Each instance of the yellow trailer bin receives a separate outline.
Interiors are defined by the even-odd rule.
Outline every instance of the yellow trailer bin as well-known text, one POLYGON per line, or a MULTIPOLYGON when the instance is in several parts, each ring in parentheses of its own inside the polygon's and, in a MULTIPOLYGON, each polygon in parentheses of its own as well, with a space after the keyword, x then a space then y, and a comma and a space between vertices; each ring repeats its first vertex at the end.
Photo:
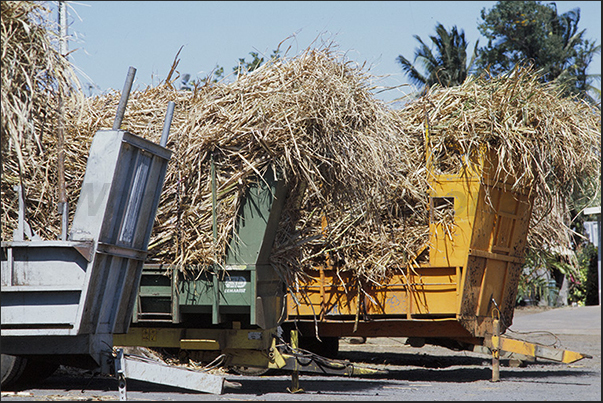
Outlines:
POLYGON ((483 337, 492 334, 492 318, 500 315, 502 333, 512 322, 519 277, 523 260, 533 202, 529 189, 513 189, 510 183, 496 179, 497 155, 484 153, 476 162, 466 164, 458 174, 430 174, 430 240, 428 248, 421 253, 428 254, 428 262, 411 265, 402 272, 394 274, 383 284, 368 283, 358 284, 349 271, 337 271, 332 267, 319 267, 308 273, 313 279, 287 298, 287 322, 292 323, 306 336, 313 336, 317 328, 319 336, 412 337, 454 339, 480 345, 483 337))

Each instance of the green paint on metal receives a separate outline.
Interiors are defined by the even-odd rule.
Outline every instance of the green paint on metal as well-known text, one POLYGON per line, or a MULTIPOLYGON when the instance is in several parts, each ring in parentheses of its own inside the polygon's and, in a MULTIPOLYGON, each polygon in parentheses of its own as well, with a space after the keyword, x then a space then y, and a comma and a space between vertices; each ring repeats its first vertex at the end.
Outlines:
POLYGON ((231 239, 225 260, 226 266, 242 264, 248 265, 257 264, 268 264, 271 249, 275 237, 286 192, 283 181, 278 179, 272 170, 268 169, 263 177, 258 177, 248 188, 244 199, 241 204, 234 234, 231 239))
MULTIPOLYGON (((224 258, 224 268, 217 267, 209 267, 194 278, 185 278, 182 273, 175 271, 178 280, 160 285, 168 289, 155 291, 168 295, 171 288, 172 295, 176 295, 177 309, 172 306, 172 311, 180 314, 189 313, 211 313, 213 325, 221 323, 221 313, 249 314, 249 324, 257 324, 263 327, 274 327, 282 308, 283 299, 281 294, 283 290, 282 283, 276 272, 269 263, 269 259, 287 192, 283 181, 269 168, 262 178, 258 177, 249 187, 240 207, 234 232, 224 258)), ((212 210, 214 242, 217 238, 216 229, 216 195, 215 168, 212 157, 211 168, 212 194, 212 210)), ((146 273, 152 274, 147 265, 143 271, 143 279, 146 273)))

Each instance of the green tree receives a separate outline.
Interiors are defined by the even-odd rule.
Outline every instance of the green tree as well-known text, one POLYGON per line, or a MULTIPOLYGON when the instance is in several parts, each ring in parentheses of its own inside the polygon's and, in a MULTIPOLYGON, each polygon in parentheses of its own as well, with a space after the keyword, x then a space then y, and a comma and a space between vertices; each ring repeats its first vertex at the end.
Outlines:
MULTIPOLYGON (((600 75, 589 75, 587 71, 594 55, 600 52, 600 46, 594 41, 585 39, 585 30, 579 30, 580 9, 576 8, 563 14, 559 14, 555 3, 544 4, 539 1, 498 1, 491 10, 482 9, 481 13, 482 23, 478 24, 479 31, 488 41, 486 47, 479 49, 477 62, 478 72, 487 71, 494 76, 510 71, 519 65, 533 65, 538 71, 540 79, 544 82, 555 82, 563 86, 566 96, 577 95, 595 104, 600 100, 600 89, 596 89, 593 84, 596 79, 600 80, 600 75)), ((579 234, 584 232, 583 226, 584 216, 578 213, 592 201, 593 189, 597 189, 600 177, 582 178, 565 201, 572 217, 571 226, 574 249, 580 244, 579 234)), ((567 264, 561 265, 557 263, 558 256, 549 256, 549 252, 542 249, 528 252, 542 261, 542 268, 547 268, 550 275, 561 271, 570 281, 570 302, 583 302, 585 297, 584 286, 577 264, 573 260, 567 264)), ((521 282, 529 279, 524 272, 521 282)))
MULTIPOLYGON (((203 85, 210 85, 224 79, 224 68, 218 65, 217 64, 210 73, 204 77, 193 80, 190 79, 190 74, 184 74, 182 80, 181 89, 186 90, 192 90, 193 87, 197 87, 203 85)), ((231 69, 237 75, 248 73, 255 70, 265 63, 265 58, 260 56, 256 51, 248 53, 252 56, 252 60, 248 62, 243 58, 239 58, 239 63, 231 69)), ((269 60, 275 60, 280 58, 280 50, 276 49, 271 53, 269 60)))
POLYGON ((577 8, 559 15, 555 3, 543 4, 539 1, 499 1, 491 10, 482 9, 481 14, 482 21, 478 26, 479 31, 488 41, 487 45, 479 50, 479 55, 476 63, 479 71, 488 70, 493 76, 512 70, 516 65, 533 64, 540 73, 543 81, 549 82, 556 80, 566 88, 567 95, 576 94, 588 98, 588 91, 593 88, 592 83, 599 75, 589 75, 585 73, 594 55, 600 51, 600 46, 584 38, 585 30, 578 30, 581 9, 577 8))
POLYGON ((212 71, 205 77, 200 80, 201 83, 209 84, 210 83, 215 83, 222 79, 224 76, 223 77, 224 72, 224 68, 218 65, 216 65, 212 71))
MULTIPOLYGON (((241 74, 248 73, 253 71, 260 67, 265 61, 264 57, 260 57, 257 52, 252 52, 248 53, 252 56, 252 60, 248 62, 243 58, 239 58, 239 62, 237 66, 233 67, 233 72, 235 72, 237 76, 241 74)), ((270 60, 277 60, 280 56, 280 50, 276 48, 270 56, 270 60)))
POLYGON ((440 22, 436 26, 436 36, 429 36, 435 48, 434 53, 417 34, 413 36, 421 45, 416 49, 413 64, 403 56, 399 55, 396 60, 401 64, 403 72, 408 76, 412 83, 422 87, 438 84, 445 87, 453 86, 462 84, 471 70, 477 53, 478 40, 472 56, 467 64, 467 48, 468 44, 463 30, 459 30, 454 25, 449 33, 440 22), (415 67, 414 62, 420 64, 424 69, 424 74, 415 67))

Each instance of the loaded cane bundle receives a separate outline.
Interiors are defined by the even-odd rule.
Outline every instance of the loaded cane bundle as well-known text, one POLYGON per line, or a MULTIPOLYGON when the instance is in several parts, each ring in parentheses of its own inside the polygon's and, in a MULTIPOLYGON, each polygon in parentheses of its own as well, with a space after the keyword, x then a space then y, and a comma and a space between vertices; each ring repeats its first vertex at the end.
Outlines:
MULTIPOLYGON (((289 189, 270 259, 289 285, 303 280, 304 270, 326 263, 377 283, 393 271, 407 268, 429 242, 428 197, 425 133, 428 121, 434 170, 452 173, 482 148, 495 152, 500 161, 498 176, 518 188, 530 188, 537 196, 528 239, 531 247, 569 243, 568 213, 577 192, 592 198, 600 178, 600 111, 578 100, 562 97, 554 84, 541 84, 533 71, 520 69, 498 78, 471 77, 458 87, 434 88, 397 111, 376 98, 372 93, 374 77, 330 46, 307 49, 296 56, 276 59, 230 82, 207 83, 190 91, 177 91, 170 81, 131 93, 121 128, 158 143, 168 101, 177 103, 167 147, 174 151, 168 170, 149 246, 149 260, 178 266, 181 270, 194 272, 221 261, 233 232, 238 209, 249 183, 269 170, 281 173, 289 189), (217 238, 213 237, 211 163, 216 169, 217 203, 217 238)), ((43 238, 54 239, 60 231, 60 219, 56 210, 56 137, 53 126, 45 123, 56 115, 42 109, 38 91, 26 91, 19 85, 4 86, 12 76, 2 63, 2 115, 2 240, 10 240, 16 223, 18 205, 12 185, 20 183, 24 186, 30 224, 43 238), (5 99, 24 99, 32 106, 27 113, 33 125, 26 131, 23 116, 5 110, 5 99), (33 135, 16 140, 26 132, 33 135)), ((71 215, 74 211, 91 141, 97 130, 111 129, 120 95, 118 91, 84 99, 73 89, 65 100, 65 168, 71 215)), ((5 1, 2 6, 3 49, 18 46, 5 38, 5 1)), ((56 91, 48 90, 49 104, 56 105, 56 91)), ((34 73, 51 67, 33 65, 28 68, 34 73)))

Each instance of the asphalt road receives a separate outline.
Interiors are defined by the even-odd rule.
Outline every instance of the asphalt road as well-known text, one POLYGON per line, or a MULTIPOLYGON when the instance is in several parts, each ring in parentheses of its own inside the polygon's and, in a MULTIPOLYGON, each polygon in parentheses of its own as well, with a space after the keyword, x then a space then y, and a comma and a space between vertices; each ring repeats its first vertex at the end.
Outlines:
MULTIPOLYGON (((484 400, 525 401, 560 400, 601 401, 601 306, 588 307, 569 307, 544 310, 538 308, 516 309, 513 324, 507 334, 512 337, 556 346, 590 355, 591 359, 584 359, 569 365, 541 360, 519 367, 510 366, 509 360, 501 359, 500 382, 491 382, 491 359, 488 355, 471 352, 458 352, 435 346, 414 348, 404 344, 405 338, 370 338, 363 344, 351 344, 342 339, 339 358, 370 367, 389 370, 387 374, 355 377, 299 375, 300 393, 289 393, 293 381, 290 374, 278 373, 261 376, 243 376, 230 373, 222 373, 228 382, 239 384, 239 388, 228 388, 220 395, 195 392, 153 384, 128 380, 128 401, 183 401, 194 400, 217 401, 245 400, 288 401, 317 400, 333 401, 342 400, 484 400)), ((2 401, 69 400, 119 400, 118 383, 112 376, 97 376, 62 368, 36 388, 2 393, 2 401)))

